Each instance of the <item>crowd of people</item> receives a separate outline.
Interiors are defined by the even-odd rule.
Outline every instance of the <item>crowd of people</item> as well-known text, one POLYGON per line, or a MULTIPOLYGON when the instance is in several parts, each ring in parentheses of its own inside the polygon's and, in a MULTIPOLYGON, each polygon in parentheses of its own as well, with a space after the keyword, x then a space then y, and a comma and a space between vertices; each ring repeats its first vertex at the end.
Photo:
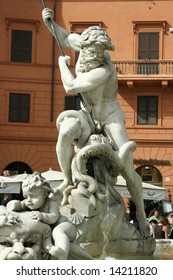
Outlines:
POLYGON ((10 199, 10 195, 5 193, 5 194, 2 195, 2 197, 0 197, 0 205, 6 206, 6 205, 10 199))
POLYGON ((155 209, 151 211, 147 219, 148 222, 150 226, 150 234, 156 239, 173 239, 173 211, 169 212, 166 216, 162 217, 157 209, 155 209))

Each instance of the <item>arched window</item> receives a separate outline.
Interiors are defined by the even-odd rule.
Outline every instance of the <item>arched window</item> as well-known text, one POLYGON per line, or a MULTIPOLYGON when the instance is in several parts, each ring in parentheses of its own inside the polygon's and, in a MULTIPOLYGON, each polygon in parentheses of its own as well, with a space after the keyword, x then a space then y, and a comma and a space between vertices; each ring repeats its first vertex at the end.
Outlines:
POLYGON ((143 165, 145 166, 141 166, 136 169, 136 171, 140 176, 143 182, 149 183, 154 185, 161 186, 162 186, 162 176, 159 170, 156 168, 152 166, 148 165, 143 165))
POLYGON ((4 170, 5 171, 9 171, 10 174, 10 170, 14 175, 14 173, 17 174, 24 174, 22 173, 32 174, 33 172, 31 168, 25 163, 18 161, 14 162, 13 162, 6 166, 4 170))

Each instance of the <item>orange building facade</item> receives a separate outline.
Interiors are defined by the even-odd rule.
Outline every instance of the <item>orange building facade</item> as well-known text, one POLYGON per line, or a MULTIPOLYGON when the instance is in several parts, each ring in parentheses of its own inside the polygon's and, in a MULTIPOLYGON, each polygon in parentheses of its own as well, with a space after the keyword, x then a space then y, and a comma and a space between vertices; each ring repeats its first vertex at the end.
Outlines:
MULTIPOLYGON (((173 1, 108 1, 46 0, 47 6, 54 9, 56 22, 71 32, 81 33, 87 27, 93 25, 105 27, 116 49, 114 52, 110 52, 111 58, 117 70, 118 81, 119 85, 118 96, 120 104, 126 116, 126 126, 130 139, 137 143, 137 148, 134 154, 134 164, 143 181, 165 187, 167 191, 167 198, 170 199, 173 194, 173 60, 173 19, 172 15, 173 1)), ((59 170, 55 149, 58 135, 56 127, 56 117, 65 109, 65 93, 61 81, 57 63, 57 59, 60 54, 55 42, 42 21, 41 12, 43 8, 41 0, 22 1, 18 0, 0 0, 0 106, 0 172, 1 176, 4 170, 17 170, 21 172, 45 171, 49 169, 59 170)), ((70 55, 72 59, 71 69, 74 70, 75 60, 75 54, 69 50, 64 49, 65 54, 70 55)))

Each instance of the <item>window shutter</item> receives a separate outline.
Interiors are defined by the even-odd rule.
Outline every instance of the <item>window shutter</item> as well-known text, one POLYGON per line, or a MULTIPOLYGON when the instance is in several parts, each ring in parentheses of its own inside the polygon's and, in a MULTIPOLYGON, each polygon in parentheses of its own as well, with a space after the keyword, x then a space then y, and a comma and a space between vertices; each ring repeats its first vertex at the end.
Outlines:
POLYGON ((74 110, 72 109, 76 110, 79 110, 80 108, 80 100, 79 96, 65 96, 65 110, 74 110))
POLYGON ((30 120, 30 94, 26 94, 10 93, 9 110, 9 122, 24 122, 28 123, 30 120))
POLYGON ((31 64, 32 58, 32 31, 14 30, 12 30, 12 36, 11 55, 11 61, 16 62, 30 62, 31 64))
POLYGON ((159 72, 159 67, 158 62, 155 62, 151 61, 150 63, 150 60, 158 60, 159 58, 159 33, 157 32, 140 32, 139 35, 138 55, 138 59, 141 60, 146 60, 146 63, 142 63, 144 62, 138 64, 138 74, 158 74, 159 72))
POLYGON ((138 59, 139 59, 143 60, 148 59, 149 55, 148 48, 148 33, 139 33, 139 38, 138 53, 138 59))
POLYGON ((152 32, 154 33, 150 33, 149 40, 150 38, 149 43, 149 59, 159 59, 159 33, 157 32, 152 32))
POLYGON ((150 125, 157 125, 158 121, 158 97, 156 96, 138 96, 137 109, 137 124, 150 125))
POLYGON ((146 59, 150 60, 151 59, 159 59, 159 33, 157 32, 140 32, 139 35, 138 55, 138 59, 144 60, 146 59))

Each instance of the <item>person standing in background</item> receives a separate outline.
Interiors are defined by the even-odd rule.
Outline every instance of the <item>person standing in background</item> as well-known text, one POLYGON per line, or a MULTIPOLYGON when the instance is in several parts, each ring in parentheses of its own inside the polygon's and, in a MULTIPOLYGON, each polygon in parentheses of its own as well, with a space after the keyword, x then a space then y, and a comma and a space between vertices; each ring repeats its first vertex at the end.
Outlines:
POLYGON ((168 235, 169 239, 173 239, 173 212, 172 211, 170 212, 169 213, 167 218, 168 222, 168 235))
POLYGON ((153 237, 156 239, 168 239, 168 226, 166 222, 162 217, 159 221, 159 223, 155 225, 155 226, 153 230, 153 237))
POLYGON ((10 196, 8 194, 4 194, 2 200, 0 201, 0 205, 6 206, 6 205, 10 199, 10 196))

